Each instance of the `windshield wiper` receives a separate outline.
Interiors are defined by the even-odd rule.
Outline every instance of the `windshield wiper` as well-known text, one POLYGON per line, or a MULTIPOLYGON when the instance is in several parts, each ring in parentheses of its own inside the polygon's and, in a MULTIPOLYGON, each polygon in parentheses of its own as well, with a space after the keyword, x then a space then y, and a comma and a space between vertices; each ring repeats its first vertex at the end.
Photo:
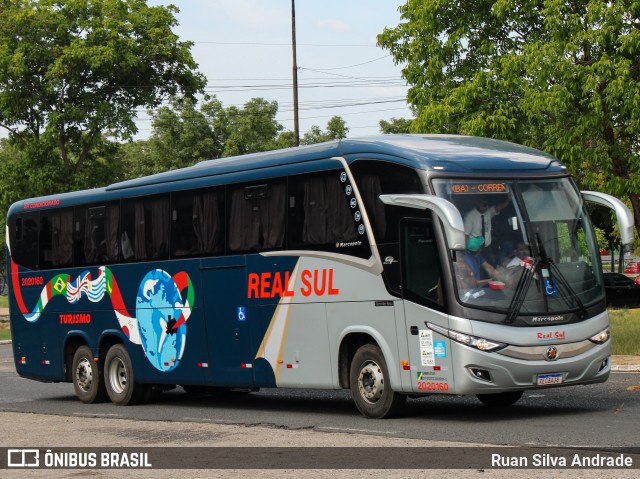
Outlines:
POLYGON ((530 267, 523 267, 522 275, 521 274, 509 307, 509 311, 504 321, 506 323, 512 323, 517 317, 524 302, 526 294, 528 291, 539 261, 536 259, 530 267))
MULTIPOLYGON (((542 274, 543 286, 545 289, 545 296, 553 296, 552 292, 556 287, 556 283, 561 289, 561 296, 568 308, 573 310, 574 306, 569 302, 568 296, 574 301, 579 311, 579 315, 580 319, 585 319, 588 315, 586 308, 578 296, 564 276, 555 262, 547 256, 546 252, 538 234, 536 232, 536 239, 541 261, 540 269, 542 274)), ((547 309, 548 311, 548 302, 547 309)))
POLYGON ((554 276, 557 280, 558 284, 565 293, 569 293, 566 295, 562 293, 562 297, 567 305, 570 309, 573 307, 567 298, 569 295, 574 301, 579 310, 579 319, 586 319, 588 315, 587 309, 586 308, 575 291, 573 289, 560 270, 556 264, 551 261, 549 261, 550 270, 551 268, 554 272, 554 276))

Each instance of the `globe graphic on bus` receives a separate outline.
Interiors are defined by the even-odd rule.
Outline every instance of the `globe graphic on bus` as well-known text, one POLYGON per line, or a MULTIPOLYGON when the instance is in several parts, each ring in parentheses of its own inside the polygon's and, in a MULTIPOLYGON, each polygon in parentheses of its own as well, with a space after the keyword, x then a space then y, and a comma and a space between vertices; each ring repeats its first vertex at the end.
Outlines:
POLYGON ((138 291, 136 305, 136 313, 141 342, 147 358, 156 369, 165 372, 173 370, 178 364, 183 352, 186 339, 186 322, 175 328, 175 325, 179 320, 183 303, 180 293, 173 278, 165 271, 157 269, 146 274, 141 283, 138 291))

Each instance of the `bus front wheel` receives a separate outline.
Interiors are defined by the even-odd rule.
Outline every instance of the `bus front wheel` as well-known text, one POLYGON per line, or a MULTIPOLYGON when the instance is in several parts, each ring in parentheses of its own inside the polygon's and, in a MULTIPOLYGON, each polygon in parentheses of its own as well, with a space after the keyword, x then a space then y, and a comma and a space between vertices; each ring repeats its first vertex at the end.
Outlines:
POLYGON ((95 360, 91 350, 88 346, 84 345, 78 348, 74 355, 72 363, 72 380, 77 397, 83 402, 87 404, 101 402, 105 400, 107 396, 102 371, 99 364, 95 360))
POLYGON ((350 366, 350 385, 354 401, 359 411, 367 418, 384 418, 394 416, 400 411, 406 400, 406 396, 399 394, 392 390, 389 380, 388 369, 382 352, 376 345, 366 344, 356 351, 350 366))
POLYGON ((143 401, 146 396, 148 386, 141 384, 136 384, 131 361, 125 347, 121 344, 115 344, 109 350, 106 356, 104 368, 106 390, 112 402, 118 405, 132 405, 143 401))

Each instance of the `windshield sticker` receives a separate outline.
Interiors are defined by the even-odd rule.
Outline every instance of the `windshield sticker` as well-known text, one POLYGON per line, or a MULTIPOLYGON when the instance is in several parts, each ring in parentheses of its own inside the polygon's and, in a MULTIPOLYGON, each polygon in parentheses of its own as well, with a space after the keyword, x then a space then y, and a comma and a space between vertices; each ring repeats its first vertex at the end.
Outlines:
POLYGON ((545 279, 544 283, 545 285, 545 292, 547 296, 557 296, 558 292, 556 282, 552 279, 545 279))
POLYGON ((435 366, 435 354, 434 349, 433 334, 431 330, 419 330, 419 336, 421 364, 421 366, 435 366))
POLYGON ((446 342, 444 341, 435 341, 434 344, 434 356, 437 358, 445 358, 447 357, 446 346, 446 342))

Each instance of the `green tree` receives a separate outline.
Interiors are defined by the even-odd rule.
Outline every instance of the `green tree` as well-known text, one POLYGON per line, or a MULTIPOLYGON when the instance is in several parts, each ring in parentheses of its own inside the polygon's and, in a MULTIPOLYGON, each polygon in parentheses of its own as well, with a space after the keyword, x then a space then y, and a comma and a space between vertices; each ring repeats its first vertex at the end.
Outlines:
POLYGON ((294 139, 294 132, 290 130, 284 130, 279 133, 274 146, 278 149, 289 148, 294 147, 295 140, 294 139))
POLYGON ((203 102, 198 106, 196 101, 183 98, 174 98, 166 105, 150 113, 152 117, 152 134, 148 140, 142 140, 126 143, 123 147, 126 176, 130 178, 193 165, 199 161, 293 146, 293 132, 284 132, 282 125, 275 120, 278 108, 277 102, 270 102, 260 98, 251 99, 242 107, 233 106, 226 109, 216 97, 205 96, 203 102))
POLYGON ((381 120, 379 123, 381 133, 386 134, 397 134, 410 133, 413 120, 409 119, 399 118, 392 117, 390 121, 381 120))
POLYGON ((317 125, 312 125, 310 128, 303 136, 300 140, 300 145, 309 145, 329 141, 327 134, 317 125))
POLYGON ((276 148, 279 133, 283 130, 283 126, 275 120, 279 104, 275 101, 268 101, 262 98, 253 98, 246 103, 242 109, 234 106, 219 111, 213 122, 214 131, 219 137, 223 146, 222 156, 226 157, 264 151, 272 150, 276 148))
POLYGON ((331 117, 327 123, 327 135, 330 140, 337 140, 346 138, 349 131, 345 121, 342 117, 338 116, 331 117))
POLYGON ((349 129, 346 125, 346 122, 339 116, 332 116, 327 123, 327 130, 323 131, 318 125, 312 125, 310 129, 303 136, 300 141, 300 145, 307 145, 346 138, 349 129))
POLYGON ((126 169, 128 177, 137 177, 192 165, 204 159, 217 158, 221 156, 222 146, 213 131, 212 119, 222 108, 221 104, 217 99, 205 97, 204 103, 197 109, 197 101, 186 98, 172 98, 169 103, 152 113, 152 133, 149 139, 124 145, 126 162, 126 169))
POLYGON ((640 154, 640 3, 636 0, 569 0, 478 0, 471 2, 443 0, 410 0, 400 8, 402 23, 378 36, 379 45, 390 51, 397 63, 404 63, 403 75, 410 85, 408 99, 418 115, 412 127, 414 131, 461 133, 505 139, 532 146, 555 154, 569 166, 583 188, 599 189, 628 200, 634 210, 636 229, 640 226, 640 154))
POLYGON ((178 11, 174 6, 149 7, 144 0, 0 0, 0 126, 9 131, 16 148, 28 153, 25 168, 39 168, 52 162, 61 172, 60 183, 50 184, 49 193, 69 188, 86 187, 88 175, 83 173, 108 136, 129 139, 137 130, 134 121, 137 108, 154 108, 170 95, 182 94, 190 97, 205 86, 205 78, 196 71, 197 66, 190 53, 190 42, 180 42, 171 29, 177 24, 174 14, 178 11))

